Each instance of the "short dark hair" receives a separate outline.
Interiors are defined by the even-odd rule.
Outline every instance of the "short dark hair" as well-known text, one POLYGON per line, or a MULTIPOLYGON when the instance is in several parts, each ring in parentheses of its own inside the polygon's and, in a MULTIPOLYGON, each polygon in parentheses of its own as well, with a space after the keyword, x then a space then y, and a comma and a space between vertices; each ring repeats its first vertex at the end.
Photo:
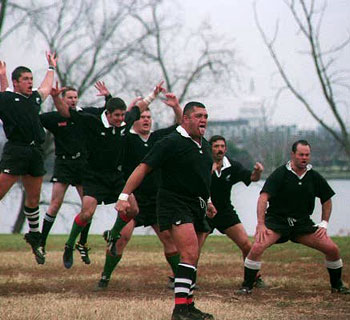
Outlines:
POLYGON ((226 146, 226 140, 223 136, 219 135, 215 135, 211 137, 209 141, 209 142, 211 145, 215 142, 220 140, 224 141, 224 142, 226 146))
POLYGON ((11 76, 12 81, 16 80, 17 81, 18 81, 22 74, 22 73, 26 73, 27 72, 32 73, 32 71, 28 68, 24 66, 19 66, 15 68, 12 73, 11 76))
POLYGON ((193 112, 194 107, 203 108, 205 109, 206 108, 205 105, 199 102, 195 101, 190 101, 192 102, 188 102, 185 106, 183 110, 183 115, 187 115, 187 116, 193 112))
POLYGON ((293 143, 292 148, 292 152, 295 153, 297 149, 297 146, 300 144, 305 146, 309 146, 311 150, 311 146, 306 140, 300 139, 302 140, 298 140, 293 143))
POLYGON ((125 105, 125 101, 118 97, 114 97, 110 99, 109 99, 106 105, 106 110, 108 113, 112 113, 116 110, 126 110, 127 108, 126 103, 125 105))
POLYGON ((71 86, 66 86, 64 90, 62 92, 62 96, 64 97, 68 91, 73 91, 77 92, 77 89, 71 86))

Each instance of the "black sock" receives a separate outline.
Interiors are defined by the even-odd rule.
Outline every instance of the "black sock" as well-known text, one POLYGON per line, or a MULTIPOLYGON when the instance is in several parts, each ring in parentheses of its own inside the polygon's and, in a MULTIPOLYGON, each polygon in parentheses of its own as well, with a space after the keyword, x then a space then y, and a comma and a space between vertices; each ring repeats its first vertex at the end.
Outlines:
POLYGON ((85 245, 87 242, 88 235, 91 224, 91 220, 84 228, 81 232, 80 237, 79 243, 82 245, 85 245))
POLYGON ((55 221, 56 217, 46 213, 44 218, 43 220, 42 233, 41 242, 41 246, 45 247, 46 245, 46 241, 49 233, 55 221))

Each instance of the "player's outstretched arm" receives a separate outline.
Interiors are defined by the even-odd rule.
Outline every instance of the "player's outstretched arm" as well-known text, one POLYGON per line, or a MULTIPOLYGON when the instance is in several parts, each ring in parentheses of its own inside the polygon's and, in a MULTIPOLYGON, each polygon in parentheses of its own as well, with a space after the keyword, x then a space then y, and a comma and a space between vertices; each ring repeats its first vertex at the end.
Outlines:
POLYGON ((9 86, 8 80, 7 77, 6 65, 5 61, 1 61, 0 59, 0 91, 2 92, 6 90, 9 86))
POLYGON ((59 89, 58 83, 56 80, 56 86, 51 88, 51 92, 50 93, 53 99, 54 103, 55 106, 58 112, 64 117, 68 118, 70 117, 69 106, 61 99, 60 95, 65 88, 66 87, 60 88, 59 89))
POLYGON ((172 108, 175 114, 175 117, 176 123, 180 125, 182 122, 182 110, 180 106, 179 102, 175 94, 168 92, 170 93, 165 93, 165 98, 163 101, 166 105, 172 108))
POLYGON ((46 51, 46 56, 49 66, 46 74, 38 90, 39 93, 43 101, 50 95, 52 87, 53 87, 54 76, 54 72, 56 68, 57 64, 57 58, 55 53, 47 52, 46 51))

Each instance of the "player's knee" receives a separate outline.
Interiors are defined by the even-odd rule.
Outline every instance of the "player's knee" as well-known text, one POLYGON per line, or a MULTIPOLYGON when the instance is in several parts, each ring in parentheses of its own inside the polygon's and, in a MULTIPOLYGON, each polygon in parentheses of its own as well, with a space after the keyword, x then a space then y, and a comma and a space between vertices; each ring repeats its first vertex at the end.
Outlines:
POLYGON ((34 208, 39 206, 40 195, 36 196, 34 196, 26 198, 25 204, 27 207, 34 208))
POLYGON ((261 256, 262 255, 266 248, 267 247, 263 244, 258 242, 255 242, 252 246, 249 252, 250 255, 259 256, 261 256))

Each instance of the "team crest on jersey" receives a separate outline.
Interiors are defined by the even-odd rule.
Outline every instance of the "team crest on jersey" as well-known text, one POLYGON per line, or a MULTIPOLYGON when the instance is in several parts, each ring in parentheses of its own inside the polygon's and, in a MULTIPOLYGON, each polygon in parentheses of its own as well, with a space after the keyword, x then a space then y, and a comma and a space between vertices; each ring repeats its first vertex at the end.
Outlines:
POLYGON ((105 136, 107 134, 105 132, 101 132, 101 136, 105 136))
POLYGON ((40 104, 40 98, 38 97, 36 97, 36 103, 39 104, 40 104))
POLYGON ((123 136, 125 135, 125 128, 124 128, 120 131, 120 135, 123 136))
POLYGON ((229 181, 231 176, 231 174, 230 174, 224 179, 227 181, 229 181))

